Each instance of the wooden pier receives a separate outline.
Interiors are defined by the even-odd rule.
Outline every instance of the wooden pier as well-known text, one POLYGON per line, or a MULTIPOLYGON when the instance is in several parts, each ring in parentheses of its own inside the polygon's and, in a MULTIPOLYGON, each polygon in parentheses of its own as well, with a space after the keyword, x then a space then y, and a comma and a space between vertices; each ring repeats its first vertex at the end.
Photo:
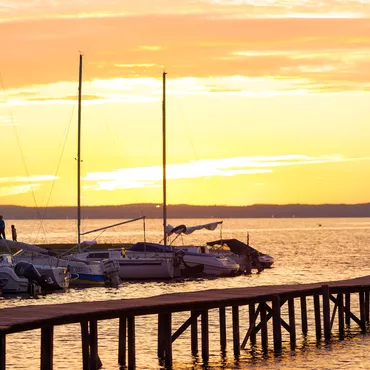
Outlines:
POLYGON ((290 346, 293 350, 296 345, 297 329, 299 325, 303 336, 311 329, 318 339, 330 340, 333 332, 333 325, 337 321, 339 338, 344 339, 345 327, 353 322, 358 326, 362 333, 366 333, 369 311, 370 276, 360 278, 331 282, 296 285, 283 285, 225 289, 163 295, 147 298, 78 303, 10 308, 0 310, 0 370, 6 369, 6 339, 8 334, 37 329, 41 329, 40 369, 49 370, 53 368, 53 335, 55 326, 77 323, 81 326, 82 355, 81 368, 85 370, 98 369, 102 366, 98 353, 98 321, 119 318, 119 324, 117 328, 118 342, 117 352, 119 365, 134 370, 136 361, 135 344, 135 317, 156 314, 158 318, 157 352, 159 361, 167 368, 171 369, 173 359, 176 355, 172 350, 172 344, 190 327, 189 353, 196 355, 199 350, 199 338, 203 363, 208 361, 210 351, 209 338, 209 309, 218 309, 219 313, 218 317, 220 349, 225 352, 227 341, 227 324, 232 328, 233 355, 238 357, 245 348, 248 342, 255 343, 259 333, 261 346, 268 349, 268 321, 272 321, 273 350, 278 353, 283 349, 282 333, 283 328, 289 333, 290 346), (172 314, 177 312, 189 312, 188 317, 179 328, 173 328, 172 314), (314 328, 308 325, 307 297, 313 297, 314 328), (248 331, 241 337, 239 322, 249 322, 248 331), (358 299, 358 312, 354 313, 351 307, 351 299, 358 299), (287 306, 288 322, 283 319, 281 312, 285 304, 287 306), (232 320, 228 323, 226 319, 226 308, 231 308, 232 320), (243 305, 248 307, 248 316, 241 315, 243 305), (296 322, 297 306, 300 310, 300 323, 296 322))

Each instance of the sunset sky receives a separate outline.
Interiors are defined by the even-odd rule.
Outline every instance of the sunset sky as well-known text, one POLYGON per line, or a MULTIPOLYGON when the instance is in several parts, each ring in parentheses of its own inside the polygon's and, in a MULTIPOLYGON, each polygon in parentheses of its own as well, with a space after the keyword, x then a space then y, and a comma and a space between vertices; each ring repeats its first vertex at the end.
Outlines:
POLYGON ((82 160, 82 205, 101 205, 162 202, 162 95, 162 71, 167 71, 167 146, 168 204, 232 205, 306 203, 361 203, 370 201, 370 0, 104 0, 0 0, 0 114, 1 146, 0 203, 38 207, 76 204, 77 109, 79 52, 83 53, 82 160))

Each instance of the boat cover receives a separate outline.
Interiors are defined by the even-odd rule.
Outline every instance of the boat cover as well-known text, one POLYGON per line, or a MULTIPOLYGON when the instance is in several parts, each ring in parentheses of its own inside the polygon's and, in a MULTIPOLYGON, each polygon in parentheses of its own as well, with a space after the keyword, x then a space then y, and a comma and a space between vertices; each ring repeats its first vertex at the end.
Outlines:
POLYGON ((205 243, 210 246, 221 245, 219 246, 226 245, 233 253, 241 255, 248 253, 257 252, 258 254, 262 254, 261 253, 252 247, 244 243, 237 239, 228 239, 224 240, 218 240, 210 242, 205 243))
POLYGON ((47 255, 52 256, 57 256, 57 253, 56 253, 50 249, 43 248, 25 243, 21 242, 17 242, 5 239, 0 239, 0 246, 7 248, 13 249, 24 250, 31 252, 47 255))
POLYGON ((167 225, 165 228, 166 234, 169 236, 173 234, 183 234, 188 235, 192 233, 197 230, 206 229, 212 231, 216 229, 218 225, 223 223, 223 221, 217 221, 219 222, 215 222, 204 224, 193 226, 188 227, 185 225, 180 225, 176 227, 174 227, 171 225, 167 225))

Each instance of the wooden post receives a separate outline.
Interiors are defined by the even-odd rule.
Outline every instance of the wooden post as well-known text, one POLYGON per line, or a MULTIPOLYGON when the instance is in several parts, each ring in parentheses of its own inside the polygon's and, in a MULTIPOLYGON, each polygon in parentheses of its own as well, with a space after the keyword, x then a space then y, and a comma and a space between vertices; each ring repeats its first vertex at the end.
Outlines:
POLYGON ((90 323, 90 368, 91 370, 95 370, 99 368, 98 361, 98 338, 97 325, 97 321, 95 320, 91 320, 90 323))
POLYGON ((320 340, 321 336, 321 323, 320 304, 320 296, 316 294, 314 296, 314 310, 315 322, 315 326, 316 336, 317 340, 320 340))
POLYGON ((370 299, 370 295, 369 290, 366 290, 365 293, 365 319, 368 324, 369 322, 369 318, 370 314, 369 309, 370 299))
POLYGON ((204 362, 208 362, 209 356, 209 338, 208 317, 208 310, 206 310, 201 313, 201 331, 202 351, 202 358, 204 362))
POLYGON ((350 293, 346 293, 345 296, 345 322, 348 327, 350 324, 350 316, 351 304, 350 293))
POLYGON ((268 344, 268 333, 267 329, 266 310, 266 304, 267 303, 264 302, 260 303, 260 308, 261 328, 261 338, 262 346, 264 350, 267 350, 268 344))
POLYGON ((303 335, 306 336, 308 331, 308 327, 307 312, 306 296, 302 296, 304 297, 300 297, 301 313, 302 331, 303 335))
POLYGON ((41 329, 41 364, 40 366, 41 370, 52 370, 53 368, 53 327, 47 327, 41 329))
POLYGON ((198 352, 198 314, 199 313, 191 311, 191 318, 192 316, 193 320, 191 324, 191 347, 192 355, 195 356, 198 352))
POLYGON ((220 342, 221 350, 223 353, 226 349, 226 313, 225 306, 220 306, 219 311, 220 331, 220 342))
POLYGON ((343 297, 343 293, 338 293, 337 297, 338 313, 338 325, 339 335, 341 339, 343 339, 344 333, 344 312, 343 297))
POLYGON ((84 321, 80 323, 81 329, 82 350, 83 362, 83 370, 90 370, 90 357, 89 342, 90 344, 89 337, 88 321, 84 321))
POLYGON ((135 356, 135 317, 129 317, 127 318, 128 336, 128 368, 130 369, 134 369, 136 361, 135 356))
POLYGON ((157 356, 159 359, 163 359, 164 353, 164 342, 163 323, 163 315, 159 314, 158 315, 158 339, 157 356))
POLYGON ((365 307, 365 298, 364 291, 361 289, 359 293, 359 301, 360 315, 361 329, 362 333, 366 333, 366 322, 365 316, 366 318, 365 307))
POLYGON ((163 352, 162 357, 164 361, 165 368, 171 368, 172 366, 172 317, 171 313, 168 313, 164 314, 160 314, 161 318, 161 322, 162 328, 161 332, 163 337, 162 340, 163 352))
POLYGON ((239 322, 239 307, 237 306, 232 306, 232 312, 233 332, 233 344, 234 356, 237 357, 240 355, 240 341, 239 322))
POLYGON ((119 320, 119 333, 118 354, 118 363, 121 367, 125 367, 126 365, 126 336, 127 330, 126 321, 126 317, 120 317, 119 320))
MULTIPOLYGON (((255 326, 255 318, 254 320, 255 312, 255 304, 253 303, 251 304, 249 304, 249 325, 250 327, 255 326)), ((256 342, 256 335, 255 330, 252 330, 249 338, 252 345, 254 345, 256 342)))
POLYGON ((291 348, 294 349, 296 344, 296 334, 295 319, 295 315, 294 298, 290 298, 289 300, 288 298, 288 306, 289 318, 290 336, 290 340, 291 348))
POLYGON ((0 332, 0 370, 6 370, 6 335, 4 332, 0 332))
POLYGON ((281 352, 282 348, 282 341, 281 320, 281 312, 280 299, 279 295, 275 295, 272 299, 272 305, 273 331, 274 351, 277 353, 281 352))
POLYGON ((330 309, 329 286, 327 285, 323 285, 322 287, 323 301, 323 308, 324 334, 325 340, 329 340, 331 336, 331 328, 330 309))

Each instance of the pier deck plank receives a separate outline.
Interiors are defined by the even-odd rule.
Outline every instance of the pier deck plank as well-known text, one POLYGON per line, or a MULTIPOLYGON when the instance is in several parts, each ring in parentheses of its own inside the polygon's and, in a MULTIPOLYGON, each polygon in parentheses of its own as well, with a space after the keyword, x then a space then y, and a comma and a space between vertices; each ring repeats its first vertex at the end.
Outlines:
POLYGON ((70 323, 75 323, 91 319, 100 320, 116 318, 122 316, 137 316, 142 315, 193 310, 199 309, 200 305, 204 309, 209 309, 219 307, 221 303, 224 306, 241 305, 272 300, 273 296, 278 295, 283 299, 292 298, 320 293, 323 285, 329 285, 331 293, 344 292, 349 291, 354 292, 365 287, 370 287, 370 276, 346 280, 305 284, 260 286, 252 287, 207 290, 194 292, 168 294, 146 298, 88 302, 83 302, 47 305, 34 305, 1 309, 0 320, 0 332, 6 334, 56 325, 62 325, 70 323))

